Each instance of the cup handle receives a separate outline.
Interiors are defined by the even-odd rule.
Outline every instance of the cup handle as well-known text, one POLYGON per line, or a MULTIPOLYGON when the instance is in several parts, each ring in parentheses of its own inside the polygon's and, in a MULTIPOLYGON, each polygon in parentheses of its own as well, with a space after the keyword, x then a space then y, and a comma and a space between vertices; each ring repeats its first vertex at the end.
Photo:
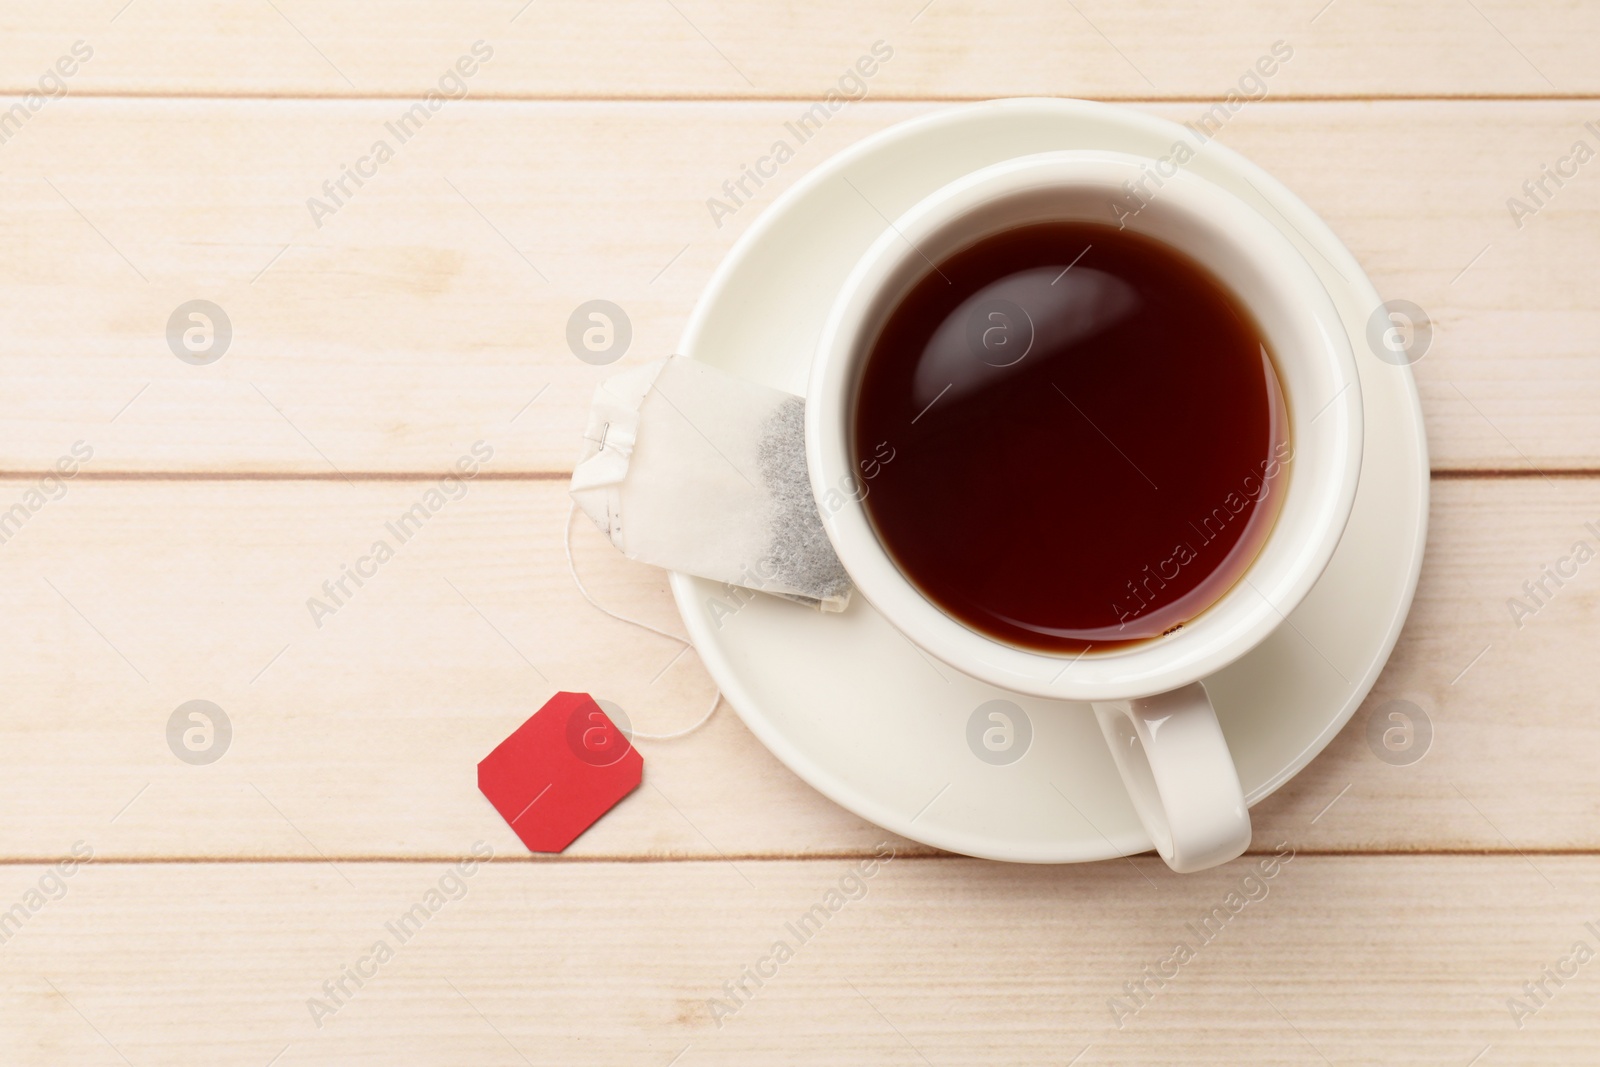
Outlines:
POLYGON ((1181 873, 1197 871, 1228 862, 1243 853, 1251 841, 1251 822, 1235 767, 1206 689, 1197 682, 1172 691, 1138 699, 1094 702, 1094 711, 1141 822, 1170 868, 1181 873))

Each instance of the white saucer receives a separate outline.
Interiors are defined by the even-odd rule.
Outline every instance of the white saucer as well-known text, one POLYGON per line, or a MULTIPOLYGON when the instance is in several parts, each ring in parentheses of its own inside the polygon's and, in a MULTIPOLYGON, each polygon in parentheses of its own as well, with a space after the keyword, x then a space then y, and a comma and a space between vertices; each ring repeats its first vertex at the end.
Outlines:
MULTIPOLYGON (((671 586, 696 648, 728 700, 759 739, 804 780, 847 809, 904 837, 972 856, 1026 862, 1086 862, 1150 849, 1088 705, 1025 698, 978 682, 922 654, 858 595, 843 615, 829 615, 764 596, 719 621, 706 606, 722 589, 711 582, 673 573, 671 586), (1007 699, 1027 712, 1033 739, 1019 760, 997 766, 978 758, 968 743, 969 721, 980 704, 1007 699)), ((1355 260, 1315 214, 1277 181, 1230 150, 1210 142, 1187 166, 1260 208, 1302 251, 1337 304, 1357 355, 1365 414, 1364 463, 1352 519, 1330 566, 1290 620, 1252 653, 1206 681, 1251 805, 1272 793, 1325 747, 1367 695, 1392 649, 1414 594, 1425 540, 1429 470, 1421 410, 1410 369, 1376 358, 1368 342, 1368 324, 1382 301, 1355 260)), ((803 396, 821 324, 847 272, 890 220, 948 181, 1000 160, 1054 149, 1099 148, 1159 158, 1194 138, 1184 128, 1127 108, 1068 100, 1028 99, 955 107, 880 132, 823 164, 780 197, 738 242, 711 281, 689 321, 679 352, 803 396)))

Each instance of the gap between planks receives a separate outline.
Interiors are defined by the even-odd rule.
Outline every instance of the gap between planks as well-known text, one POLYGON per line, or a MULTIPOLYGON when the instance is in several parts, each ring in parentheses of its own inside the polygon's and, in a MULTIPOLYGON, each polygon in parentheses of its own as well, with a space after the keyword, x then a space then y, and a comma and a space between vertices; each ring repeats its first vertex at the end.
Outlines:
MULTIPOLYGON (((72 477, 77 482, 213 482, 254 481, 275 482, 431 482, 451 474, 450 470, 430 471, 84 471, 72 477)), ((1559 479, 1568 480, 1600 479, 1600 467, 1539 469, 1520 468, 1452 468, 1431 471, 1431 478, 1438 481, 1559 479)), ((571 470, 493 471, 484 470, 472 479, 482 482, 541 482, 570 480, 571 470)), ((49 474, 52 470, 0 469, 0 481, 34 481, 49 474)))
MULTIPOLYGON (((486 862, 500 864, 685 864, 831 862, 870 858, 876 852, 865 849, 802 853, 739 853, 665 855, 613 854, 541 855, 497 855, 486 862)), ((204 865, 434 864, 457 862, 459 854, 429 854, 281 856, 222 855, 94 856, 93 866, 204 865)), ((1346 858, 1393 858, 1402 859, 1440 857, 1600 857, 1600 848, 1433 848, 1410 849, 1392 848, 1366 849, 1295 849, 1295 857, 1346 858)), ((1020 866, 1060 867, 1078 865, 1067 863, 1018 864, 935 850, 921 851, 928 846, 916 846, 896 851, 896 859, 941 862, 972 861, 1020 866)), ((49 866, 61 861, 60 855, 0 857, 0 867, 49 866)), ((1240 858, 1277 855, 1276 848, 1250 848, 1240 858)), ((1104 863, 1120 859, 1159 858, 1149 851, 1089 862, 1104 863)))
MULTIPOLYGON (((678 93, 660 96, 641 94, 482 93, 472 94, 470 102, 651 104, 716 103, 732 105, 792 103, 821 100, 820 95, 807 93, 748 95, 678 93)), ((415 100, 422 94, 416 92, 328 93, 250 91, 233 92, 210 90, 199 93, 150 91, 82 90, 71 93, 77 99, 220 101, 277 101, 344 102, 415 100)), ((1362 102, 1401 103, 1452 102, 1566 102, 1600 100, 1600 92, 1504 93, 1439 93, 1419 94, 1327 93, 1286 94, 1257 102, 1286 103, 1339 103, 1362 102)), ((1161 95, 1115 95, 1023 94, 1019 97, 989 94, 929 94, 881 93, 862 98, 856 102, 895 103, 958 104, 1012 98, 1081 99, 1120 104, 1217 103, 1224 97, 1214 94, 1161 95)), ((17 87, 0 88, 0 99, 20 99, 25 93, 17 87)))

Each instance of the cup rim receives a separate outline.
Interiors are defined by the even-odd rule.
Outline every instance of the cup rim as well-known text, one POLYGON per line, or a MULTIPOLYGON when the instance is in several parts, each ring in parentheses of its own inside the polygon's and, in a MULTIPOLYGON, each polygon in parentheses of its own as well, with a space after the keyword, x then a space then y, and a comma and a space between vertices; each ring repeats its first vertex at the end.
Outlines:
POLYGON ((902 573, 878 538, 859 495, 839 492, 854 474, 850 437, 855 388, 867 333, 878 325, 884 285, 921 254, 919 244, 984 204, 1048 186, 1099 186, 1120 196, 1123 181, 1139 177, 1156 162, 1140 156, 1095 150, 1065 150, 1020 157, 977 170, 933 192, 890 224, 856 263, 831 309, 817 346, 808 387, 805 434, 809 474, 823 524, 837 555, 862 595, 915 644, 959 670, 1002 688, 1052 699, 1105 700, 1147 696, 1201 680, 1238 659, 1264 640, 1307 594, 1334 554, 1353 507, 1361 460, 1362 408, 1354 355, 1337 309, 1314 271, 1287 237, 1237 196, 1185 169, 1165 178, 1156 198, 1163 210, 1204 220, 1239 252, 1262 264, 1293 311, 1300 338, 1317 351, 1296 358, 1322 360, 1340 387, 1314 419, 1327 473, 1307 488, 1296 487, 1300 509, 1314 512, 1315 536, 1278 553, 1279 565, 1262 593, 1251 581, 1268 550, 1265 544, 1238 583, 1177 633, 1091 654, 1055 653, 1022 648, 983 634, 947 614, 902 573))

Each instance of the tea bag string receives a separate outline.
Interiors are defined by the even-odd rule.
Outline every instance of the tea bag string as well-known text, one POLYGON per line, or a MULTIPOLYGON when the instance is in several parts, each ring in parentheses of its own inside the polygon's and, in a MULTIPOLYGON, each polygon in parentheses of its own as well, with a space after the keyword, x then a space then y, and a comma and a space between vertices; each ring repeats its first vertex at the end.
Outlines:
MULTIPOLYGON (((692 647, 692 643, 684 638, 639 620, 619 614, 599 603, 588 591, 576 569, 571 544, 571 534, 573 521, 580 509, 573 503, 564 526, 564 548, 567 565, 576 586, 587 602, 597 610, 610 617, 667 638, 687 647, 692 647)), ((705 724, 715 712, 721 701, 720 689, 716 689, 710 705, 701 718, 691 725, 678 731, 656 734, 635 730, 630 735, 630 739, 640 739, 658 741, 677 739, 689 735, 705 724)))

